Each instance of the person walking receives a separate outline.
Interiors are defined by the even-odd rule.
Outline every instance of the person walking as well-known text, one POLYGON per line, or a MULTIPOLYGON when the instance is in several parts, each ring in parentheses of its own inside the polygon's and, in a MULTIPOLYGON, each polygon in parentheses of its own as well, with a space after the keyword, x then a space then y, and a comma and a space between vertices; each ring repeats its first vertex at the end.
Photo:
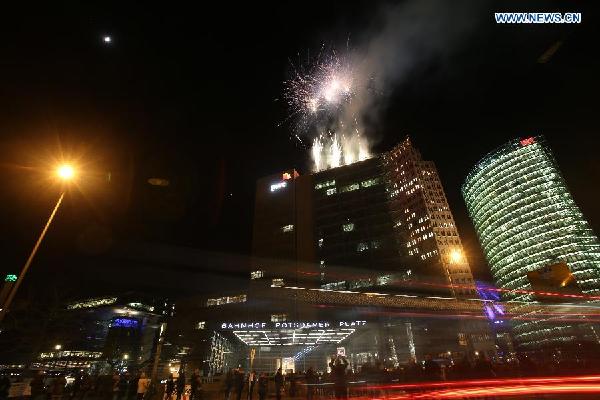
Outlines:
POLYGON ((275 383, 276 397, 277 400, 281 400, 282 393, 284 382, 284 378, 282 373, 282 369, 280 366, 277 371, 274 378, 275 383))
POLYGON ((0 378, 0 400, 6 400, 8 399, 11 385, 11 381, 10 380, 6 374, 2 374, 0 378))
POLYGON ((186 380, 185 373, 183 369, 180 369, 176 383, 176 391, 177 395, 176 396, 176 400, 181 400, 181 399, 185 392, 186 380))
POLYGON ((315 386, 318 382, 318 378, 313 369, 311 365, 307 371, 305 376, 306 382, 306 386, 307 400, 312 400, 314 395, 315 390, 315 386))
POLYGON ((150 379, 147 378, 145 373, 143 372, 142 372, 139 379, 138 378, 137 391, 137 400, 143 400, 146 393, 150 385, 150 379))
POLYGON ((234 374, 231 368, 230 367, 225 377, 225 383, 224 381, 225 387, 225 400, 229 400, 230 394, 233 387, 234 375, 232 374, 234 374))
POLYGON ((235 373, 234 378, 234 385, 236 392, 237 400, 241 400, 242 393, 243 391, 245 380, 245 374, 243 369, 242 368, 238 368, 235 373))
POLYGON ((130 377, 128 381, 128 400, 133 400, 136 398, 137 394, 138 382, 140 378, 139 374, 130 377))
POLYGON ((120 377, 118 373, 114 372, 112 376, 112 400, 119 400, 119 387, 120 377))
POLYGON ((254 370, 249 374, 248 379, 248 397, 247 395, 248 400, 252 400, 254 387, 258 378, 255 370, 254 370))
POLYGON ((44 379, 41 371, 40 370, 30 383, 31 393, 31 400, 45 400, 46 398, 45 388, 44 383, 44 379))
POLYGON ((335 399, 348 399, 347 388, 347 381, 346 370, 348 366, 348 362, 344 356, 337 355, 331 359, 330 365, 334 386, 335 399))
POLYGON ((128 400, 126 399, 128 387, 128 376, 127 374, 123 374, 119 377, 118 388, 118 400, 128 400))
POLYGON ((200 400, 202 399, 202 395, 201 391, 202 389, 202 385, 200 373, 199 369, 195 369, 194 372, 191 377, 191 400, 200 400))
POLYGON ((164 400, 172 400, 172 396, 175 390, 175 383, 172 372, 168 378, 166 382, 165 389, 165 396, 164 400))
POLYGON ((441 368, 439 364, 433 360, 431 355, 427 354, 425 357, 425 361, 423 367, 425 379, 429 381, 439 381, 442 377, 441 368))
POLYGON ((259 400, 265 400, 268 392, 268 379, 267 375, 263 371, 258 379, 258 390, 259 400))
POLYGON ((51 390, 51 396, 52 400, 62 400, 63 395, 66 384, 66 380, 64 376, 61 374, 56 377, 52 383, 51 390))

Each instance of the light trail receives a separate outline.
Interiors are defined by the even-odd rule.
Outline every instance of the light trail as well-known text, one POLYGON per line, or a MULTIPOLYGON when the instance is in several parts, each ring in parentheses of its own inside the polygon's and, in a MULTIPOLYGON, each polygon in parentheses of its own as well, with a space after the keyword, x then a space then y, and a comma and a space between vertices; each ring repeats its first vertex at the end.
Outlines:
POLYGON ((390 396, 374 397, 390 400, 417 399, 458 399, 478 397, 526 396, 552 394, 585 394, 600 393, 600 375, 588 375, 584 376, 570 376, 527 378, 489 379, 440 382, 424 382, 411 384, 383 385, 366 386, 365 389, 374 391, 401 390, 407 391, 412 390, 419 391, 415 393, 404 393, 390 396))

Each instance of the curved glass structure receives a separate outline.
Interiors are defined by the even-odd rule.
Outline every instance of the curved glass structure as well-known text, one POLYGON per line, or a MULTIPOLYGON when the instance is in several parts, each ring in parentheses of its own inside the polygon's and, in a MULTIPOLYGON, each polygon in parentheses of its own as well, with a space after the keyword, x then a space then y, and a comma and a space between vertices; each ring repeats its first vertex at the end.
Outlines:
MULTIPOLYGON (((559 171, 555 160, 543 137, 539 136, 520 140, 513 140, 484 157, 470 172, 462 188, 462 193, 496 284, 499 288, 513 290, 531 290, 531 284, 527 274, 560 262, 567 263, 581 293, 594 294, 600 293, 600 244, 575 203, 559 171)), ((528 321, 515 324, 515 339, 527 347, 551 342, 573 340, 572 327, 567 324, 549 326, 544 324, 537 318, 523 318, 528 321)), ((528 294, 508 292, 506 298, 511 300, 532 301, 537 300, 528 294)))

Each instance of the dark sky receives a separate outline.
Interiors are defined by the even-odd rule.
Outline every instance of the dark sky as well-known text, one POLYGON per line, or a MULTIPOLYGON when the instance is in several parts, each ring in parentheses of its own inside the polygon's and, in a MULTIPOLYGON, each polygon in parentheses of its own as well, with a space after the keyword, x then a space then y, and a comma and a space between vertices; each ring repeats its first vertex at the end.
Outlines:
MULTIPOLYGON (((309 153, 290 138, 282 96, 282 81, 290 77, 290 60, 322 46, 360 46, 390 3, 320 1, 270 5, 250 4, 189 8, 164 2, 155 7, 144 4, 52 4, 52 9, 32 8, 2 13, 0 51, 0 165, 3 178, 1 222, 1 272, 15 272, 22 264, 61 189, 48 181, 46 172, 61 157, 78 159, 83 171, 78 189, 70 192, 34 265, 26 287, 60 284, 73 294, 136 288, 201 290, 243 268, 250 245, 255 179, 292 166, 306 172, 309 153), (160 189, 146 183, 152 176, 170 180, 170 186, 160 189), (102 41, 103 34, 113 37, 109 46, 102 41)), ((459 192, 464 176, 479 158, 512 137, 546 134, 576 200, 596 232, 600 231, 598 138, 599 42, 600 16, 591 2, 484 2, 475 0, 459 5, 474 10, 448 23, 467 26, 470 33, 417 61, 387 92, 386 101, 376 114, 375 151, 385 151, 409 133, 425 158, 436 162, 476 274, 486 279, 485 264, 459 192), (496 25, 492 16, 495 11, 582 11, 582 25, 496 25), (538 59, 556 43, 559 49, 543 64, 538 59)), ((414 41, 415 52, 432 38, 417 32, 414 41)), ((440 5, 439 18, 444 18, 445 8, 440 5)))

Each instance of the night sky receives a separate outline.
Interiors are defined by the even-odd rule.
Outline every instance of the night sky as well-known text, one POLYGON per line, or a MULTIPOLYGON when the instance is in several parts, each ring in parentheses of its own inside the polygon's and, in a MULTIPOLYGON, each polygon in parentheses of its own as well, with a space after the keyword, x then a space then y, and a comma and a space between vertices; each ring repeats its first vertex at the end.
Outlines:
MULTIPOLYGON (((322 1, 269 5, 224 3, 221 7, 187 9, 163 2, 158 8, 144 4, 52 5, 52 9, 29 9, 2 14, 3 34, 0 43, 0 161, 2 175, 0 249, 2 253, 0 273, 16 272, 22 265, 61 190, 46 177, 59 158, 77 159, 82 168, 79 189, 70 190, 27 280, 21 297, 42 287, 59 286, 66 297, 130 289, 192 293, 235 283, 235 276, 245 273, 251 240, 254 187, 257 178, 292 167, 308 173, 309 152, 291 138, 282 82, 290 77, 292 65, 325 46, 331 48, 359 47, 377 32, 378 23, 395 3, 322 1), (169 187, 150 186, 146 180, 155 177, 169 180, 169 187), (103 42, 104 35, 111 35, 111 43, 103 42)), ((409 134, 425 158, 436 162, 474 272, 481 280, 490 278, 459 190, 467 171, 484 155, 511 138, 545 134, 576 200, 596 232, 600 231, 598 138, 599 52, 600 15, 591 2, 452 2, 453 13, 447 14, 448 4, 422 2, 428 9, 439 7, 436 18, 465 32, 455 37, 423 55, 421 49, 434 39, 427 27, 414 32, 408 67, 386 90, 368 131, 376 152, 385 151, 409 134), (582 11, 582 25, 496 25, 493 16, 494 11, 582 11)))

